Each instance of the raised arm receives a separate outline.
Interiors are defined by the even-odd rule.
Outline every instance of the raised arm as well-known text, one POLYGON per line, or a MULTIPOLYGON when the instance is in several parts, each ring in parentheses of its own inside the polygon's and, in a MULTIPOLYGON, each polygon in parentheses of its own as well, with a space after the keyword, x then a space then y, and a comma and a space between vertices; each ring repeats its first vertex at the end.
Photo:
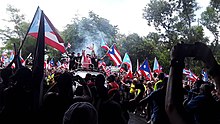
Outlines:
POLYGON ((165 109, 171 124, 191 124, 191 122, 187 119, 186 115, 187 115, 184 110, 183 105, 184 96, 183 94, 182 77, 183 69, 185 65, 184 62, 185 57, 192 57, 194 52, 193 51, 194 47, 193 49, 192 45, 184 44, 179 44, 175 46, 174 46, 171 52, 171 62, 169 76, 166 93, 165 104, 165 109))

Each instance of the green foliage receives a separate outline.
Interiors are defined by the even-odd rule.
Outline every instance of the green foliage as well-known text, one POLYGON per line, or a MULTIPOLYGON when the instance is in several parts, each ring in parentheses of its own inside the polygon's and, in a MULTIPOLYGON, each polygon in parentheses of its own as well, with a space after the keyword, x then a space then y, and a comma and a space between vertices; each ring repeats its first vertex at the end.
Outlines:
POLYGON ((219 29, 220 21, 220 2, 217 0, 211 0, 210 4, 206 9, 201 15, 201 24, 207 28, 213 35, 214 36, 214 40, 212 41, 211 42, 212 49, 215 54, 218 53, 218 48, 217 50, 219 43, 218 44, 219 40, 219 35, 220 27, 219 29))
POLYGON ((90 11, 88 17, 84 17, 80 18, 78 17, 74 18, 73 22, 72 24, 68 24, 62 34, 65 40, 65 41, 70 42, 72 48, 68 49, 68 52, 73 52, 73 51, 82 53, 81 52, 81 50, 86 49, 86 47, 88 47, 92 44, 94 44, 95 48, 95 52, 100 56, 104 54, 104 52, 100 47, 102 39, 110 45, 114 43, 117 40, 115 39, 117 32, 117 26, 115 26, 111 25, 107 19, 103 18, 91 11, 90 11))

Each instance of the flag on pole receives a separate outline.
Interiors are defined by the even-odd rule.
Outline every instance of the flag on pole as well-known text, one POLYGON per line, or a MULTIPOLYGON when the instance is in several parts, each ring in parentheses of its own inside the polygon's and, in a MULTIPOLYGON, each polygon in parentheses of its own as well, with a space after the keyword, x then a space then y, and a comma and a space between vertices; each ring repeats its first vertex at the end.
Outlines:
MULTIPOLYGON (((44 24, 45 32, 44 30, 45 36, 45 43, 58 50, 62 52, 63 53, 67 52, 66 51, 65 47, 64 46, 64 42, 60 35, 57 32, 57 31, 46 15, 44 15, 44 24)), ((28 34, 36 38, 38 38, 39 34, 38 35, 40 23, 40 18, 42 14, 42 12, 40 8, 38 7, 34 17, 32 23, 28 32, 28 34)))
POLYGON ((203 68, 201 73, 202 75, 202 80, 206 82, 208 81, 208 74, 206 70, 204 69, 203 68))
POLYGON ((122 61, 119 51, 117 49, 115 44, 113 44, 111 48, 108 50, 107 55, 111 58, 109 59, 113 61, 115 66, 119 66, 122 62, 122 61))
POLYGON ((99 60, 101 61, 98 61, 98 68, 102 68, 100 67, 106 68, 106 64, 103 60, 99 60))
POLYGON ((188 79, 189 80, 194 82, 199 79, 198 76, 197 76, 190 70, 189 69, 190 73, 187 75, 186 76, 188 79))
POLYGON ((190 70, 185 68, 183 70, 183 74, 188 75, 190 74, 190 70))
POLYGON ((127 66, 127 70, 128 68, 127 74, 131 79, 133 77, 132 68, 132 64, 129 56, 126 52, 125 55, 123 59, 122 64, 128 65, 127 66))
POLYGON ((59 61, 58 60, 56 64, 58 68, 61 67, 61 62, 59 61))
POLYGON ((68 41, 67 48, 70 48, 71 46, 71 45, 68 41))
POLYGON ((162 68, 159 64, 155 56, 154 62, 153 71, 157 74, 161 73, 162 72, 162 68))
POLYGON ((109 48, 107 44, 104 40, 105 39, 101 38, 101 48, 104 48, 105 50, 109 50, 109 48))
POLYGON ((152 78, 152 74, 151 73, 149 64, 147 58, 140 67, 139 70, 140 70, 142 75, 147 79, 145 80, 151 80, 152 78))

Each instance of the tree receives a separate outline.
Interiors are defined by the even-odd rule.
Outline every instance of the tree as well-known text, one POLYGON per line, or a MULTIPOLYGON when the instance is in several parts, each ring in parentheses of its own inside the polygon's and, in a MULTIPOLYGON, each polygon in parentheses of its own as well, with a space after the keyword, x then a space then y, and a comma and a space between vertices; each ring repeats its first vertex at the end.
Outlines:
MULTIPOLYGON (((27 32, 28 28, 30 25, 31 24, 25 21, 25 16, 22 14, 20 14, 20 10, 10 5, 7 6, 6 10, 9 14, 9 19, 7 19, 3 20, 9 23, 7 24, 14 27, 12 27, 6 26, 5 29, 0 29, 0 37, 4 44, 4 45, 3 49, 8 50, 13 50, 13 46, 14 42, 17 48, 19 47, 27 32)), ((28 36, 22 48, 21 53, 22 57, 25 58, 31 53, 34 53, 35 43, 36 45, 36 39, 28 36)), ((49 50, 51 54, 55 54, 53 56, 59 57, 61 56, 60 53, 49 47, 49 50)))
POLYGON ((116 41, 117 29, 118 31, 117 26, 115 26, 111 25, 107 19, 103 18, 91 11, 90 11, 88 17, 84 17, 80 18, 76 16, 73 20, 73 22, 72 24, 68 24, 62 34, 63 34, 65 41, 71 42, 70 43, 72 47, 67 51, 71 52, 73 51, 82 53, 81 52, 82 49, 87 49, 85 48, 90 46, 88 45, 94 44, 96 53, 100 56, 102 56, 104 53, 100 46, 101 45, 101 41, 102 39, 107 42, 109 46, 116 41), (98 52, 101 51, 103 52, 98 52))
POLYGON ((217 48, 219 44, 218 41, 219 43, 219 35, 220 27, 219 29, 220 21, 220 2, 217 0, 211 0, 210 3, 210 4, 206 9, 201 15, 201 21, 200 19, 201 24, 207 28, 213 35, 214 37, 214 41, 211 42, 212 50, 214 54, 217 53, 217 48))
POLYGON ((6 49, 13 49, 13 45, 15 42, 16 46, 19 46, 21 41, 22 41, 25 35, 26 30, 27 30, 28 25, 25 21, 24 23, 25 18, 23 14, 20 14, 20 10, 13 7, 14 6, 8 5, 8 7, 6 9, 7 12, 9 13, 10 17, 7 21, 6 18, 4 21, 6 21, 12 25, 13 25, 13 28, 6 26, 5 29, 1 29, 0 31, 1 37, 0 37, 3 42, 4 45, 7 45, 3 48, 6 49))
MULTIPOLYGON (((161 50, 165 50, 160 52, 166 53, 176 44, 181 42, 188 43, 201 42, 206 43, 208 42, 208 38, 204 36, 204 31, 202 26, 197 25, 195 16, 196 18, 195 12, 199 9, 198 4, 195 0, 168 0, 170 1, 162 0, 151 0, 149 4, 148 3, 144 9, 143 17, 147 20, 149 25, 154 25, 156 30, 157 30, 158 36, 154 34, 154 35, 150 34, 147 38, 157 38, 158 41, 156 45, 159 44, 163 46, 164 47, 158 47, 160 51, 161 50), (156 36, 157 37, 152 37, 152 36, 156 36)), ((189 63, 192 62, 187 59, 188 63, 187 61, 189 67, 193 67, 194 63, 189 63)), ((162 56, 167 55, 167 56, 163 58, 169 58, 169 54, 165 54, 161 55, 157 52, 158 56, 162 56)), ((167 62, 163 63, 167 66, 167 62)))

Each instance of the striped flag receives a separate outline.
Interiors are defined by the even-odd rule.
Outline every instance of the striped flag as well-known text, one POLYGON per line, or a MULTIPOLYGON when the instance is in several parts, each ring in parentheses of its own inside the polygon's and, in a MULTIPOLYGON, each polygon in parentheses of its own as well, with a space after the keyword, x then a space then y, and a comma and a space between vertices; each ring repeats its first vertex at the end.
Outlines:
POLYGON ((152 74, 151 73, 149 64, 147 58, 140 67, 139 70, 140 70, 142 75, 147 79, 145 80, 151 80, 152 78, 152 74))
POLYGON ((115 44, 113 44, 111 48, 108 50, 107 55, 111 58, 109 59, 113 61, 115 66, 117 66, 121 65, 122 61, 119 51, 117 49, 115 44))
MULTIPOLYGON (((63 53, 67 52, 66 51, 65 47, 64 46, 64 42, 60 35, 57 32, 57 31, 46 15, 44 15, 44 22, 45 43, 58 50, 62 52, 63 53)), ((30 35, 36 38, 38 37, 38 32, 40 23, 40 19, 42 12, 42 10, 38 7, 33 20, 29 30, 28 33, 30 35)))

